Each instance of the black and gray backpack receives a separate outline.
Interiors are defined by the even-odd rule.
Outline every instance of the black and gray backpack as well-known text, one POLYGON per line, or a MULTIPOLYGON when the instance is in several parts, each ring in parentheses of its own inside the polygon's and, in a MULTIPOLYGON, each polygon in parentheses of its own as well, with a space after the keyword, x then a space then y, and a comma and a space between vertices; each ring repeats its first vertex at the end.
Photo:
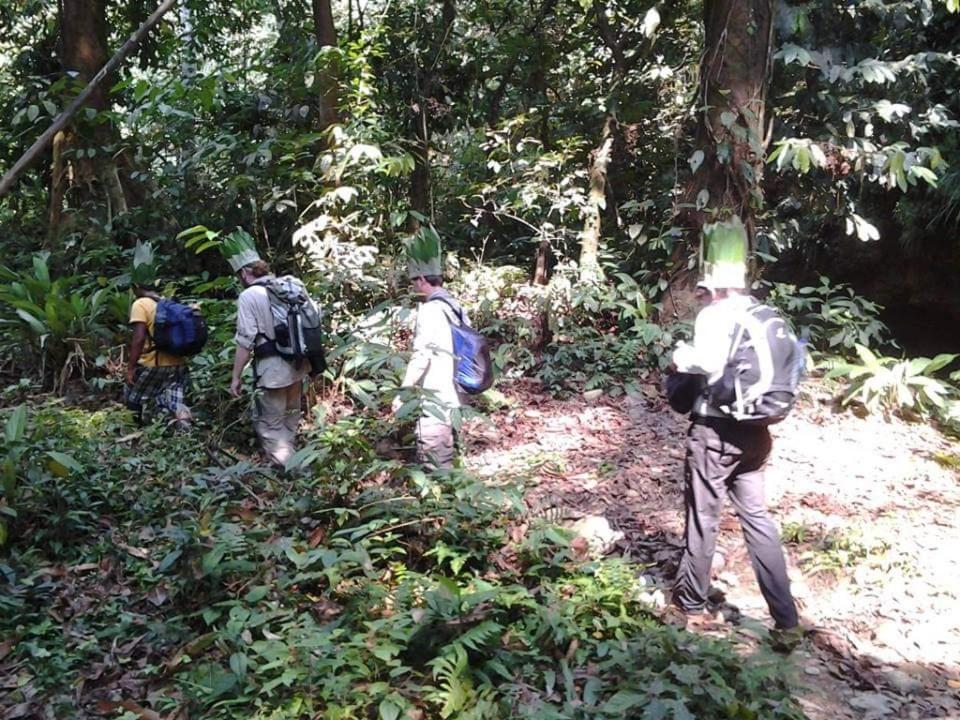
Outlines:
POLYGON ((288 361, 307 359, 311 366, 310 375, 322 373, 326 368, 321 312, 310 298, 302 281, 290 275, 277 278, 265 278, 255 283, 265 287, 268 293, 274 325, 275 338, 257 346, 254 353, 258 357, 279 356, 288 361))
POLYGON ((711 406, 744 424, 771 425, 781 421, 788 415, 796 400, 805 360, 802 347, 793 331, 774 308, 762 304, 754 304, 745 310, 736 325, 722 376, 708 388, 708 398, 711 406))

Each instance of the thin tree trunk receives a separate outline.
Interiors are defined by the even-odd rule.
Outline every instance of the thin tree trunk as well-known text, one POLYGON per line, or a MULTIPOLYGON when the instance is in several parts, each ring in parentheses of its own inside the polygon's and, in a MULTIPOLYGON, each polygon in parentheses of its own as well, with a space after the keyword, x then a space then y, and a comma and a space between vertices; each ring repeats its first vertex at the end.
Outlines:
MULTIPOLYGON (((544 305, 535 318, 534 335, 532 346, 534 351, 541 351, 552 342, 552 331, 550 323, 550 314, 548 305, 544 305)), ((549 265, 552 252, 549 238, 543 235, 537 250, 533 284, 543 286, 547 285, 549 281, 549 265)))
POLYGON ((602 234, 602 217, 607 203, 607 171, 611 158, 616 120, 609 116, 605 122, 601 144, 592 154, 592 160, 589 170, 589 180, 590 186, 584 224, 580 239, 580 248, 579 269, 581 282, 595 281, 603 277, 599 264, 599 247, 602 234))
MULTIPOLYGON (((324 58, 324 63, 318 83, 320 91, 319 99, 321 128, 326 128, 338 121, 338 88, 340 72, 339 60, 334 54, 326 54, 324 58)), ((338 41, 331 4, 331 0, 312 0, 312 5, 315 35, 318 49, 337 47, 338 41)))
MULTIPOLYGON (((430 124, 430 105, 435 88, 434 73, 451 34, 456 17, 456 6, 454 0, 442 0, 442 25, 434 39, 431 55, 422 65, 420 57, 416 56, 417 97, 410 107, 413 112, 413 134, 415 139, 414 166, 410 181, 410 208, 419 214, 432 220, 431 205, 430 154, 431 129, 430 124)), ((407 227, 412 233, 420 227, 419 219, 411 215, 407 227)))
POLYGON ((47 237, 48 247, 52 247, 53 241, 58 237, 62 219, 63 202, 66 191, 68 180, 67 176, 68 168, 63 155, 66 136, 62 129, 54 136, 52 148, 51 181, 48 213, 48 232, 47 237))

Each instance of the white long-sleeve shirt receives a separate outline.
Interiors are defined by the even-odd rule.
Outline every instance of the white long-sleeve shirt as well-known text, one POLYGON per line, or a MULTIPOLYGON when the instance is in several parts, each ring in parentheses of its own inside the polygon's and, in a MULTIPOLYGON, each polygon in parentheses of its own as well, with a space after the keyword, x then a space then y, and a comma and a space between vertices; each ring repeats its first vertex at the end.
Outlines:
MULTIPOLYGON (((695 322, 693 344, 679 343, 673 354, 672 360, 678 371, 706 375, 708 384, 714 383, 720 379, 727 361, 738 319, 757 301, 747 295, 731 295, 712 303, 700 311, 695 322)), ((725 416, 701 399, 695 404, 694 413, 703 416, 720 417, 725 416)))
MULTIPOLYGON (((449 298, 445 291, 439 290, 421 304, 418 310, 413 341, 413 353, 406 370, 402 385, 406 387, 419 386, 435 394, 436 403, 424 412, 424 419, 450 424, 451 410, 461 407, 462 401, 454 376, 454 365, 453 346, 450 324, 457 322, 456 314, 445 302, 430 299, 440 293, 449 298), (442 415, 443 420, 437 419, 434 414, 442 415)), ((469 325, 465 312, 462 319, 469 325)))

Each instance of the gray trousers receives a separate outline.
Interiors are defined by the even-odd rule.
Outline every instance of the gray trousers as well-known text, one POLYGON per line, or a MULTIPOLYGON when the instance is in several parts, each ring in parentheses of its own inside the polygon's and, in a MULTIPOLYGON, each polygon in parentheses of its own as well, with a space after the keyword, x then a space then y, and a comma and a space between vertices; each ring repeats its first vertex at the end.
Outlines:
POLYGON ((428 470, 440 468, 452 469, 456 451, 456 438, 452 426, 431 417, 423 417, 418 420, 416 428, 417 446, 417 462, 424 466, 428 470))
POLYGON ((767 512, 764 493, 764 469, 772 447, 771 438, 767 427, 747 426, 728 419, 698 417, 689 429, 685 468, 685 500, 686 514, 685 547, 674 587, 674 601, 685 611, 697 611, 705 606, 709 590, 711 565, 715 549, 723 492, 727 492, 738 516, 756 577, 777 628, 786 629, 798 625, 797 611, 790 589, 783 551, 777 528, 767 512))
POLYGON ((265 388, 257 388, 253 411, 253 420, 254 428, 263 450, 270 462, 282 466, 295 453, 295 443, 301 412, 302 381, 298 381, 286 387, 273 389, 265 388))

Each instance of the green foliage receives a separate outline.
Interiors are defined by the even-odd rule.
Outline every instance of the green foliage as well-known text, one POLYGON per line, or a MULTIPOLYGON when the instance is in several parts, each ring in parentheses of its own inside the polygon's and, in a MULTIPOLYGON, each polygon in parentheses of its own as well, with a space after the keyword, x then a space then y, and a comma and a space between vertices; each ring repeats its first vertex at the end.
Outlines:
POLYGON ((119 325, 126 321, 127 305, 125 298, 103 279, 92 287, 83 285, 86 279, 78 275, 52 279, 48 265, 48 252, 33 255, 32 272, 20 272, 0 266, 0 347, 5 357, 13 359, 19 371, 51 384, 55 391, 61 391, 72 376, 83 374, 103 346, 114 343, 119 325))
POLYGON ((846 363, 833 367, 827 374, 827 378, 842 377, 848 379, 849 386, 843 400, 844 406, 855 401, 865 407, 868 412, 896 412, 925 417, 930 417, 947 409, 947 399, 957 395, 957 388, 932 376, 957 359, 957 355, 942 354, 932 358, 901 359, 876 355, 864 346, 856 343, 855 347, 861 363, 846 363))
POLYGON ((325 717, 401 717, 409 712, 432 717, 582 717, 584 712, 615 719, 644 706, 700 717, 803 717, 787 698, 778 663, 767 655, 747 659, 727 643, 698 638, 658 624, 650 610, 651 592, 634 565, 620 561, 577 562, 560 532, 529 536, 514 557, 506 530, 519 511, 519 487, 484 483, 459 472, 428 475, 375 459, 371 439, 383 430, 372 421, 349 416, 310 433, 295 472, 282 478, 244 462, 208 466, 196 434, 165 436, 152 427, 131 435, 126 414, 112 409, 91 414, 50 401, 7 417, 8 432, 21 438, 17 516, 0 568, 4 578, 0 632, 14 641, 8 661, 27 663, 31 696, 14 689, 8 702, 48 708, 62 718, 79 717, 103 697, 97 684, 76 690, 78 678, 114 663, 123 686, 156 689, 142 704, 163 715, 180 708, 207 718, 276 718, 318 713, 325 717))
POLYGON ((909 570, 913 559, 896 552, 885 541, 872 537, 857 529, 825 528, 820 525, 793 522, 783 524, 782 535, 784 542, 801 547, 799 559, 804 571, 811 574, 821 573, 834 575, 849 572, 860 566, 888 571, 893 567, 909 570))
POLYGON ((852 357, 856 344, 876 348, 891 344, 888 327, 879 319, 882 306, 859 295, 849 286, 844 284, 834 284, 825 276, 819 276, 820 285, 799 287, 785 283, 773 283, 768 301, 780 308, 791 319, 797 330, 799 336, 808 341, 812 349, 826 353, 852 357))

